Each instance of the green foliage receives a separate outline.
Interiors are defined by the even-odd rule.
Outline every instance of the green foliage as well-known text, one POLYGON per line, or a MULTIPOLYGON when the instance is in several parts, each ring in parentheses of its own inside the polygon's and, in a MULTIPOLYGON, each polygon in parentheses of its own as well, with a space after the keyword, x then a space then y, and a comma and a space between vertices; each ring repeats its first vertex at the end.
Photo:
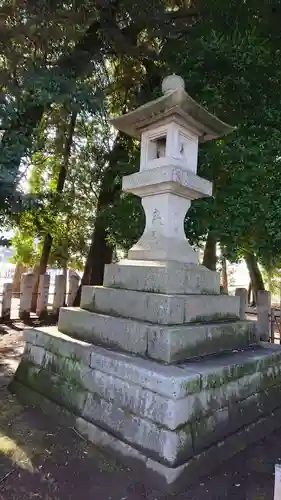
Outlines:
POLYGON ((3 53, 0 66, 3 70, 0 109, 1 126, 5 131, 0 149, 0 223, 4 223, 3 215, 13 212, 12 219, 26 241, 38 237, 41 244, 47 232, 54 238, 50 262, 62 266, 74 258, 81 267, 87 252, 96 209, 98 208, 97 224, 103 224, 111 244, 128 250, 141 233, 145 219, 138 199, 127 195, 120 196, 121 176, 138 169, 138 148, 135 142, 123 140, 122 147, 114 149, 114 135, 108 123, 109 113, 120 114, 160 94, 160 77, 172 72, 183 75, 189 94, 222 119, 236 126, 235 132, 229 136, 200 146, 198 173, 214 182, 214 197, 193 202, 185 222, 186 232, 193 245, 202 246, 209 230, 214 233, 229 261, 239 260, 246 251, 254 253, 265 268, 276 268, 281 254, 281 174, 279 153, 281 138, 281 110, 279 91, 281 77, 279 28, 277 23, 280 6, 264 2, 232 0, 225 6, 220 0, 204 1, 190 10, 189 3, 180 1, 132 2, 125 0, 115 3, 105 0, 102 6, 94 2, 66 3, 56 2, 51 5, 40 2, 11 4, 7 23, 0 42, 3 53), (73 149, 63 194, 56 194, 59 172, 64 160, 62 152, 67 129, 67 117, 74 112, 78 114, 73 149), (28 198, 21 193, 14 194, 20 163, 22 172, 29 167, 28 198), (104 198, 98 198, 101 189, 104 198))

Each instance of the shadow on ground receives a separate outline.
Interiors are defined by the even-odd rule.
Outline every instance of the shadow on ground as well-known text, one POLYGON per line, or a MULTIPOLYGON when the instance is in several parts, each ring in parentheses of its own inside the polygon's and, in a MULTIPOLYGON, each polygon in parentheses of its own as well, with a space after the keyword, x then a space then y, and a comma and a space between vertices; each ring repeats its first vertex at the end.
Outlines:
POLYGON ((275 463, 281 462, 281 429, 256 445, 251 447, 228 462, 210 477, 206 477, 177 496, 168 496, 147 488, 142 483, 142 479, 110 457, 104 454, 78 436, 72 428, 62 427, 53 420, 42 414, 39 410, 22 406, 13 395, 9 393, 5 385, 19 362, 23 347, 22 331, 9 328, 0 334, 0 369, 2 373, 2 385, 0 392, 0 500, 79 500, 83 498, 87 500, 209 500, 227 499, 246 500, 273 500, 274 470, 275 463))

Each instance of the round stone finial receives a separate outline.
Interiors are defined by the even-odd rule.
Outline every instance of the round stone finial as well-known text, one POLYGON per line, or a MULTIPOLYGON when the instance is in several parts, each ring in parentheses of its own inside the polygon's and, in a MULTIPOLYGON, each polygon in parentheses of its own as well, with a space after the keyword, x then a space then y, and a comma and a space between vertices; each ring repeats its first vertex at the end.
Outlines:
POLYGON ((176 90, 183 89, 184 91, 185 87, 185 84, 183 78, 177 75, 173 74, 174 75, 170 75, 165 78, 164 79, 162 83, 162 90, 163 94, 164 94, 175 91, 176 90))

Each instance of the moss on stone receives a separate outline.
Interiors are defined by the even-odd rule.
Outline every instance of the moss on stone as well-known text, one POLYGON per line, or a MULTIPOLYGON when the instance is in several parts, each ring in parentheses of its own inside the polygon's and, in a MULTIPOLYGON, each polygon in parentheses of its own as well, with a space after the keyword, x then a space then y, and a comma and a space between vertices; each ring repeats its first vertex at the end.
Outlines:
POLYGON ((199 323, 215 322, 232 321, 239 321, 240 319, 241 318, 237 315, 228 313, 217 313, 213 314, 205 315, 200 315, 196 316, 193 320, 189 321, 190 324, 199 323))
POLYGON ((186 393, 186 395, 191 394, 193 394, 200 391, 201 387, 201 379, 198 375, 198 377, 190 380, 185 381, 182 386, 184 389, 186 393))
POLYGON ((38 367, 29 361, 22 360, 15 375, 15 379, 24 385, 41 394, 72 411, 76 412, 82 409, 86 398, 86 392, 81 382, 73 377, 68 379, 67 381, 57 374, 54 374, 45 369, 38 367))
POLYGON ((172 362, 181 361, 186 361, 190 359, 198 358, 213 354, 217 354, 230 351, 234 349, 240 349, 248 347, 249 345, 248 335, 247 332, 243 332, 236 334, 234 329, 233 334, 230 332, 216 336, 212 336, 212 338, 207 338, 187 347, 174 352, 172 356, 172 362))

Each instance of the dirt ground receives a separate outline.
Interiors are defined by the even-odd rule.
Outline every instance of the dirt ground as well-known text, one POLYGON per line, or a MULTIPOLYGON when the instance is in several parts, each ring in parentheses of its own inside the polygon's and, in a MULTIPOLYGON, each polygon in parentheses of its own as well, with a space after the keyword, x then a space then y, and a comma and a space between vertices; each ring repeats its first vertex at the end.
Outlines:
POLYGON ((8 391, 6 387, 19 362, 23 347, 22 332, 23 325, 18 323, 9 327, 0 326, 0 500, 79 500, 83 499, 88 500, 209 500, 220 499, 253 500, 273 500, 274 474, 275 463, 281 462, 281 429, 271 435, 265 440, 251 447, 228 462, 210 477, 205 477, 182 493, 172 497, 147 488, 142 484, 141 477, 136 477, 131 471, 80 438, 72 428, 62 427, 38 410, 24 407, 8 391))

